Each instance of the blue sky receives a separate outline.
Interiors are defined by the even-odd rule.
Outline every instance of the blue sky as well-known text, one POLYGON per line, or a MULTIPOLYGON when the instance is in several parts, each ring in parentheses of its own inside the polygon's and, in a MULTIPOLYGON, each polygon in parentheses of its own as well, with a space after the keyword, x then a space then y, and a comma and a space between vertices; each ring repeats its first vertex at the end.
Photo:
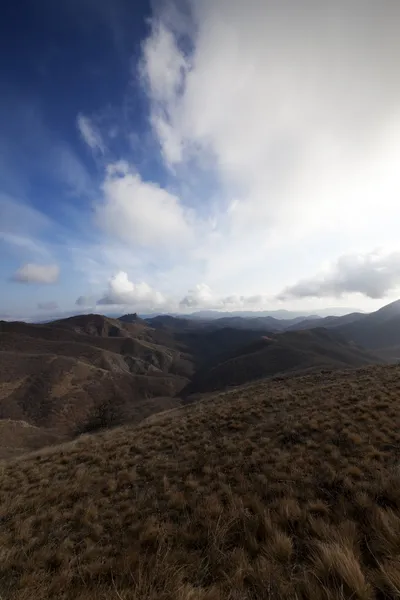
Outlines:
POLYGON ((400 178, 400 86, 398 75, 400 48, 396 26, 400 16, 400 4, 387 0, 379 4, 340 0, 332 6, 312 0, 257 1, 185 0, 162 2, 90 0, 29 1, 7 6, 0 21, 0 318, 45 318, 71 312, 190 311, 204 308, 260 310, 283 308, 308 311, 328 306, 357 306, 368 311, 399 297, 400 249, 398 241, 400 178))

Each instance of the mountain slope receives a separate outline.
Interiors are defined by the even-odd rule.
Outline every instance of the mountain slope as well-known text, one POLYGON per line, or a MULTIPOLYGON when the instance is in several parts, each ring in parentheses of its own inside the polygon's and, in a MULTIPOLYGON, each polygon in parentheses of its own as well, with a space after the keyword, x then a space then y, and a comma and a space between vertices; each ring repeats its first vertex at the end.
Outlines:
POLYGON ((107 412, 100 427, 108 427, 135 419, 137 415, 137 405, 142 410, 142 404, 147 398, 174 396, 178 388, 178 378, 160 376, 132 375, 126 372, 115 373, 69 357, 41 354, 18 354, 2 351, 0 355, 0 419, 23 420, 34 426, 46 428, 65 434, 72 435, 78 431, 84 430, 100 411, 107 412))
POLYGON ((206 392, 223 388, 227 386, 238 385, 260 378, 291 374, 311 369, 342 369, 348 367, 357 367, 369 364, 375 364, 383 361, 371 353, 348 342, 342 336, 321 328, 296 332, 287 332, 263 336, 252 343, 223 358, 207 364, 194 375, 191 381, 182 393, 186 395, 193 393, 206 392))
MULTIPOLYGON (((149 341, 160 336, 146 324, 122 325, 100 315, 88 315, 86 321, 82 316, 42 325, 32 325, 24 323, 0 322, 0 419, 6 419, 11 430, 18 429, 19 435, 11 446, 0 446, 0 453, 11 455, 14 446, 15 454, 25 447, 32 448, 31 442, 26 446, 19 438, 26 438, 29 430, 16 426, 15 422, 20 421, 35 428, 35 439, 43 439, 44 445, 50 439, 65 439, 83 431, 94 430, 128 422, 136 422, 158 410, 169 409, 180 404, 177 394, 187 382, 193 367, 178 350, 149 341)), ((12 443, 10 434, 7 438, 12 443)))
POLYGON ((372 368, 253 384, 161 416, 154 421, 83 437, 74 442, 5 463, 0 470, 0 543, 2 551, 0 586, 2 596, 8 600, 84 600, 117 598, 157 600, 310 599, 394 600, 398 598, 400 530, 400 486, 395 449, 400 445, 400 397, 398 393, 399 367, 372 368))
POLYGON ((265 323, 271 323, 271 317, 255 319, 221 319, 210 322, 182 319, 166 315, 144 321, 133 315, 126 315, 117 320, 90 313, 39 325, 22 323, 0 322, 0 418, 27 423, 42 430, 45 440, 48 433, 72 437, 75 433, 128 422, 136 422, 154 412, 179 406, 181 397, 248 382, 258 378, 292 374, 311 369, 333 369, 358 366, 382 360, 325 330, 274 333, 264 328, 265 323), (221 326, 233 322, 233 327, 221 326))
POLYGON ((309 319, 309 318, 302 320, 287 328, 288 331, 292 331, 315 328, 316 327, 323 327, 328 329, 338 327, 350 323, 355 322, 365 317, 365 313, 355 312, 342 316, 328 316, 323 318, 313 319, 309 319))
POLYGON ((396 347, 400 347, 400 301, 396 301, 374 312, 367 315, 355 322, 339 327, 338 330, 346 338, 375 351, 389 350, 393 347, 393 352, 396 353, 396 347))

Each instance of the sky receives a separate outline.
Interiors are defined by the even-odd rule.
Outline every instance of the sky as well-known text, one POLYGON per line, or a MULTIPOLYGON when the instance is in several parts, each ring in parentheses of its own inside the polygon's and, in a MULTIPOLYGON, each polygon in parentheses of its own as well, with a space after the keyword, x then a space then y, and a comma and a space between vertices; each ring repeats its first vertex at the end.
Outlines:
POLYGON ((230 310, 289 310, 316 312, 323 307, 355 307, 368 312, 400 297, 400 35, 400 4, 397 0, 335 0, 176 0, 148 2, 141 0, 21 0, 3 9, 0 27, 0 318, 44 319, 80 312, 191 312, 204 309, 230 310))

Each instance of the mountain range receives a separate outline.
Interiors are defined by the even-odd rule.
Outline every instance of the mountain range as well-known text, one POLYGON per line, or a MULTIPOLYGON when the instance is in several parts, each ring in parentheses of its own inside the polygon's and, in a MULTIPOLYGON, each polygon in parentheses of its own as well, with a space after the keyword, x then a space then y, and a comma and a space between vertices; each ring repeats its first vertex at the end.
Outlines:
POLYGON ((231 315, 213 319, 163 315, 143 319, 134 313, 112 318, 97 314, 80 315, 43 324, 0 321, 0 542, 3 554, 0 569, 0 596, 10 600, 63 598, 67 600, 101 598, 206 600, 236 598, 326 598, 397 599, 398 566, 395 562, 400 542, 399 415, 399 366, 394 364, 400 344, 400 305, 397 301, 373 313, 314 318, 231 315))
POLYGON ((400 302, 395 302, 371 314, 358 313, 314 319, 297 316, 283 319, 267 316, 226 316, 211 319, 164 315, 144 319, 133 313, 114 318, 96 314, 80 315, 43 324, 30 324, 22 322, 0 322, 0 419, 8 421, 8 430, 18 431, 18 435, 12 435, 13 447, 3 441, 3 454, 19 453, 51 442, 69 439, 79 434, 128 422, 135 423, 156 412, 177 407, 198 398, 202 394, 248 383, 256 379, 290 376, 316 370, 326 371, 396 361, 400 354, 400 302))

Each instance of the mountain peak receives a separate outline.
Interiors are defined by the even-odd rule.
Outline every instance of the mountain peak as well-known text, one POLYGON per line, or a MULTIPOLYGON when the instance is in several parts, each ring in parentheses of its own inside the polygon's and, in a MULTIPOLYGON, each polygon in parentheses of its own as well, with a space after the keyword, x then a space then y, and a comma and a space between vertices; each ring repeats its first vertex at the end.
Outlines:
POLYGON ((391 303, 384 306, 380 309, 375 312, 375 314, 381 314, 389 317, 392 316, 400 315, 400 299, 392 302, 391 303))
POLYGON ((117 319, 120 321, 126 323, 138 323, 143 322, 141 318, 136 314, 138 313, 130 313, 123 315, 117 319))

